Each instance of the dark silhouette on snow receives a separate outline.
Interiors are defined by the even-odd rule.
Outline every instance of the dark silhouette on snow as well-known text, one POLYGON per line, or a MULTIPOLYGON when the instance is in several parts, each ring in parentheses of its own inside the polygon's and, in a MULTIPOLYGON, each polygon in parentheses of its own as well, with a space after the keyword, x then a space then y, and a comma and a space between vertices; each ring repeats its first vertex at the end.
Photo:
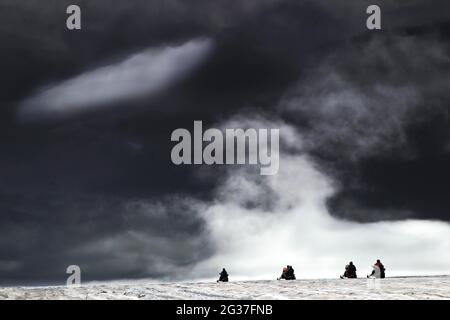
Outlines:
POLYGON ((341 279, 348 278, 357 278, 356 270, 357 272, 356 266, 352 263, 354 262, 350 262, 348 263, 350 264, 346 265, 344 275, 339 277, 341 277, 341 279))
POLYGON ((277 278, 277 280, 285 279, 286 280, 295 280, 296 278, 295 276, 293 267, 289 265, 286 266, 288 267, 283 268, 283 270, 280 278, 277 278))
POLYGON ((224 267, 223 269, 220 273, 219 276, 219 280, 216 281, 218 282, 228 282, 228 274, 224 267))

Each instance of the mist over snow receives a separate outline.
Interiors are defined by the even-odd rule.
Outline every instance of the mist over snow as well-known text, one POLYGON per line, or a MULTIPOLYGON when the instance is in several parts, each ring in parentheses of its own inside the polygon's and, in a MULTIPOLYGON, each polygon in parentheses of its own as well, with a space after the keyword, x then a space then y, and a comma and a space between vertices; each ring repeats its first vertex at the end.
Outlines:
MULTIPOLYGON (((362 158, 379 157, 394 152, 401 158, 413 160, 418 156, 408 140, 408 126, 426 121, 438 115, 445 116, 447 105, 436 101, 436 96, 448 96, 447 88, 450 78, 439 74, 438 70, 445 68, 450 60, 447 47, 437 44, 433 39, 421 40, 410 37, 397 37, 382 39, 376 37, 369 42, 355 45, 351 55, 345 50, 331 54, 321 64, 304 75, 285 95, 275 108, 280 115, 286 115, 285 120, 262 116, 238 115, 221 125, 230 128, 280 128, 281 148, 279 173, 275 177, 257 178, 251 170, 230 168, 228 178, 217 189, 216 202, 202 213, 217 254, 199 264, 194 270, 193 275, 200 273, 208 275, 221 266, 226 266, 229 273, 240 279, 261 277, 271 279, 278 275, 283 265, 290 264, 296 268, 299 277, 335 277, 342 272, 346 263, 354 260, 360 277, 370 273, 372 264, 379 258, 384 262, 389 276, 420 274, 449 274, 450 268, 450 224, 434 220, 407 218, 399 220, 360 223, 335 216, 326 202, 344 187, 332 174, 335 169, 312 155, 317 153, 338 158, 345 163, 358 163, 362 158), (390 65, 389 72, 381 74, 369 66, 390 65), (404 71, 415 70, 405 80, 404 71), (421 55, 408 55, 419 51, 421 55), (297 125, 305 120, 307 125, 297 125)), ((398 209, 385 208, 379 215, 386 217, 399 215, 398 209)), ((356 215, 363 215, 368 212, 363 206, 347 207, 356 215)))
MULTIPOLYGON (((380 257, 385 264, 388 276, 408 275, 447 274, 450 263, 450 258, 447 253, 450 249, 450 227, 448 223, 435 221, 411 220, 390 222, 360 223, 345 221, 332 217, 326 208, 326 201, 335 191, 333 181, 318 170, 316 165, 307 154, 280 154, 280 169, 277 175, 262 179, 244 170, 230 173, 229 177, 218 190, 217 201, 202 213, 216 254, 197 265, 192 272, 193 277, 213 275, 221 266, 226 267, 232 279, 272 279, 280 274, 282 266, 289 264, 293 265, 298 277, 313 278, 327 277, 334 278, 343 272, 344 265, 353 260, 358 269, 358 274, 363 277, 371 271, 370 266, 380 257), (271 208, 249 207, 249 203, 263 204, 267 198, 273 199, 271 208)), ((295 133, 294 129, 288 127, 280 132, 286 147, 289 147, 289 141, 302 141, 301 136, 295 133)))

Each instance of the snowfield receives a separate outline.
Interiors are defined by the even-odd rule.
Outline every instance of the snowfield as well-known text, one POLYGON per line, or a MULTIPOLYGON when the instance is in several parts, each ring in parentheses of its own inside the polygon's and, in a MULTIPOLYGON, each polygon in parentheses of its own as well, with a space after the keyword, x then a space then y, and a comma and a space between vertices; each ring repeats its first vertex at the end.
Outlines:
POLYGON ((142 281, 138 281, 126 283, 97 283, 87 284, 77 287, 56 286, 52 287, 8 287, 0 288, 0 299, 102 299, 232 299, 450 299, 450 276, 435 276, 431 277, 420 277, 388 278, 380 280, 355 279, 343 280, 306 280, 284 281, 269 280, 261 281, 246 281, 223 283, 207 282, 197 283, 189 282, 169 283, 157 283, 142 281))

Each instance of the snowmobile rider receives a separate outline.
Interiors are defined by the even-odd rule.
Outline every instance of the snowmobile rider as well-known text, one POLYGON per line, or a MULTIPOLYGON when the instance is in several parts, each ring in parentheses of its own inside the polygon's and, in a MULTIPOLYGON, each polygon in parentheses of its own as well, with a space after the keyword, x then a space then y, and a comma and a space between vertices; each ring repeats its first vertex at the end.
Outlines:
POLYGON ((384 266, 379 259, 378 259, 375 265, 377 265, 380 269, 380 278, 385 278, 385 268, 384 266))
POLYGON ((219 276, 219 280, 216 281, 218 282, 228 282, 228 274, 224 267, 223 269, 220 273, 219 276))
POLYGON ((286 266, 288 267, 283 268, 283 271, 280 278, 276 279, 278 280, 282 279, 289 280, 294 280, 296 279, 293 267, 289 265, 286 266))
POLYGON ((383 264, 382 264, 380 260, 376 260, 378 261, 373 265, 373 270, 371 274, 366 277, 370 278, 385 278, 385 268, 383 264))
POLYGON ((344 275, 340 277, 343 278, 357 278, 357 276, 356 271, 357 271, 356 267, 351 260, 347 266, 346 264, 344 275))

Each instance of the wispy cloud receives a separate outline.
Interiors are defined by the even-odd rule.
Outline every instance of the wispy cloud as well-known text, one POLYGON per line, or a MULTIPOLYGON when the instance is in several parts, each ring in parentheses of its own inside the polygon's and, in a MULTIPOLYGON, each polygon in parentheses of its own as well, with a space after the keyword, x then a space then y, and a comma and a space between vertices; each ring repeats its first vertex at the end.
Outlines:
POLYGON ((398 36, 379 37, 360 44, 354 44, 329 56, 291 88, 277 108, 291 119, 308 122, 308 126, 303 126, 303 135, 307 149, 343 158, 350 161, 356 161, 386 152, 402 150, 404 156, 409 157, 406 129, 409 124, 424 121, 438 114, 445 115, 447 106, 443 103, 442 97, 448 97, 447 84, 450 80, 447 74, 440 71, 448 68, 449 58, 446 46, 433 40, 398 36), (419 51, 420 55, 410 54, 419 51))
POLYGON ((156 93, 170 85, 188 73, 204 59, 211 48, 211 41, 207 39, 195 39, 178 46, 169 46, 158 48, 150 48, 127 57, 123 60, 115 64, 100 67, 42 89, 22 102, 19 107, 19 119, 24 120, 31 120, 64 117, 85 111, 89 111, 102 106, 123 100, 144 95, 149 96, 156 93))

